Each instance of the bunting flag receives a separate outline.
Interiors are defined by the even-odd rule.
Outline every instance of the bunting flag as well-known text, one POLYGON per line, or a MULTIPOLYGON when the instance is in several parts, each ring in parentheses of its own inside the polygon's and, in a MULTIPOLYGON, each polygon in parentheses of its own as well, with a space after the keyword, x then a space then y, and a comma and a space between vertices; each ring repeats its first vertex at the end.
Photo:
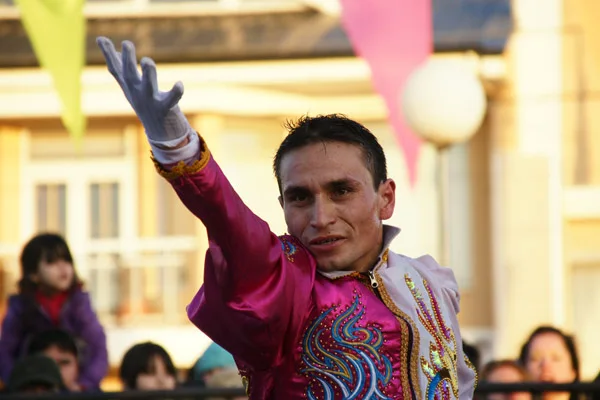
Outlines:
POLYGON ((62 105, 62 113, 61 117, 63 124, 73 138, 78 141, 83 137, 86 126, 86 122, 81 105, 81 75, 85 62, 85 18, 83 12, 84 0, 15 0, 20 10, 21 19, 39 63, 41 67, 47 70, 51 76, 62 105))
POLYGON ((416 169, 421 141, 409 128, 403 118, 401 107, 401 93, 405 82, 409 74, 429 57, 433 49, 433 41, 431 0, 340 0, 342 8, 342 22, 356 54, 365 59, 370 68, 375 89, 383 97, 388 110, 389 122, 393 128, 404 154, 411 186, 416 180, 416 169))

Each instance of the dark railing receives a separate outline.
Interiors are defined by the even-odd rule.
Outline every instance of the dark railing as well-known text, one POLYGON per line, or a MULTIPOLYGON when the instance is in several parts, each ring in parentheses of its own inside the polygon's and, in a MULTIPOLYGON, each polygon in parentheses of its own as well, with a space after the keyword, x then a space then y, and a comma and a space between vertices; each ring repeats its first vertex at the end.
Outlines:
MULTIPOLYGON (((197 400, 216 398, 220 400, 231 400, 239 396, 244 396, 245 392, 241 389, 217 389, 195 388, 180 388, 173 391, 165 391, 143 392, 137 391, 90 393, 35 395, 0 395, 0 400, 19 400, 32 399, 55 400, 75 399, 88 400, 197 400)), ((482 383, 476 388, 475 399, 486 399, 488 395, 498 393, 517 393, 527 392, 532 394, 534 399, 539 398, 540 393, 549 392, 567 392, 578 395, 577 399, 584 399, 595 400, 600 399, 600 383, 578 383, 564 384, 530 383, 500 384, 482 383)))
POLYGON ((245 396, 245 390, 224 388, 219 389, 197 388, 180 388, 172 391, 135 391, 113 392, 53 394, 39 395, 41 394, 29 395, 0 395, 0 400, 19 400, 32 399, 55 400, 77 399, 86 400, 190 400, 199 400, 216 398, 219 399, 231 400, 239 396, 245 396))
POLYGON ((573 395, 578 399, 600 400, 600 382, 586 383, 581 382, 565 384, 541 383, 514 383, 508 384, 488 383, 484 382, 479 384, 476 390, 476 399, 486 399, 488 395, 499 393, 531 393, 533 399, 540 399, 542 393, 553 392, 567 392, 573 395))

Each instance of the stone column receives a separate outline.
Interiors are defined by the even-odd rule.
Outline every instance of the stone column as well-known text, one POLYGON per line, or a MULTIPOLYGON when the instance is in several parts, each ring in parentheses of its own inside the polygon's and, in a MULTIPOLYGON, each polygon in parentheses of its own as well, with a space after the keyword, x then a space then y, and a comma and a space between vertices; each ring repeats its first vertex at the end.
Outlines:
POLYGON ((562 0, 512 0, 512 8, 515 27, 507 48, 507 58, 509 77, 505 93, 491 104, 490 111, 491 120, 490 167, 492 227, 492 264, 494 292, 495 357, 514 357, 518 352, 521 344, 532 329, 541 324, 564 324, 564 268, 562 246, 563 217, 561 200, 562 196, 561 157, 563 121, 562 108, 563 85, 562 46, 562 0))
MULTIPOLYGON (((8 257, 6 252, 12 253, 20 247, 21 233, 20 209, 22 201, 21 196, 22 142, 21 137, 22 129, 8 126, 0 126, 0 294, 5 296, 14 290, 14 284, 19 275, 18 261, 16 257, 8 257)), ((0 307, 0 314, 4 315, 6 302, 1 302, 0 307)))
POLYGON ((0 126, 0 243, 17 243, 20 239, 20 223, 19 219, 20 213, 20 177, 22 164, 21 159, 21 135, 22 129, 14 127, 4 126, 0 126))

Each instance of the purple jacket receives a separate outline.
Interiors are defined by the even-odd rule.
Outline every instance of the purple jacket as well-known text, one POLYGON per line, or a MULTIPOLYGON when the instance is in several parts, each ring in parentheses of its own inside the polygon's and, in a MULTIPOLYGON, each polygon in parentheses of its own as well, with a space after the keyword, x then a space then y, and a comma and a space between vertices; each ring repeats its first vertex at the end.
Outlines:
POLYGON ((6 383, 16 360, 26 352, 27 346, 32 336, 47 329, 61 328, 74 336, 80 349, 80 372, 79 383, 88 390, 98 388, 101 381, 105 376, 108 370, 108 358, 105 332, 92 307, 89 294, 77 289, 68 299, 61 310, 59 326, 55 326, 43 309, 39 306, 28 312, 27 299, 22 295, 14 295, 9 298, 7 312, 2 324, 0 335, 0 379, 6 383))

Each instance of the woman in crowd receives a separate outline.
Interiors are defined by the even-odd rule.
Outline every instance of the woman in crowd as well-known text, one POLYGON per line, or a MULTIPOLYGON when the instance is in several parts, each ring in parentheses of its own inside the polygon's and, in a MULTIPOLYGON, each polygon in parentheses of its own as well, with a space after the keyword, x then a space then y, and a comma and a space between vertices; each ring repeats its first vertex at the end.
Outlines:
MULTIPOLYGON (((519 361, 526 369, 533 381, 538 382, 561 383, 569 383, 580 381, 579 362, 579 358, 573 337, 566 334, 556 328, 548 326, 541 326, 534 330, 522 347, 520 354, 519 361)), ((544 394, 543 399, 562 400, 577 399, 575 395, 571 396, 567 393, 549 392, 544 394)))

